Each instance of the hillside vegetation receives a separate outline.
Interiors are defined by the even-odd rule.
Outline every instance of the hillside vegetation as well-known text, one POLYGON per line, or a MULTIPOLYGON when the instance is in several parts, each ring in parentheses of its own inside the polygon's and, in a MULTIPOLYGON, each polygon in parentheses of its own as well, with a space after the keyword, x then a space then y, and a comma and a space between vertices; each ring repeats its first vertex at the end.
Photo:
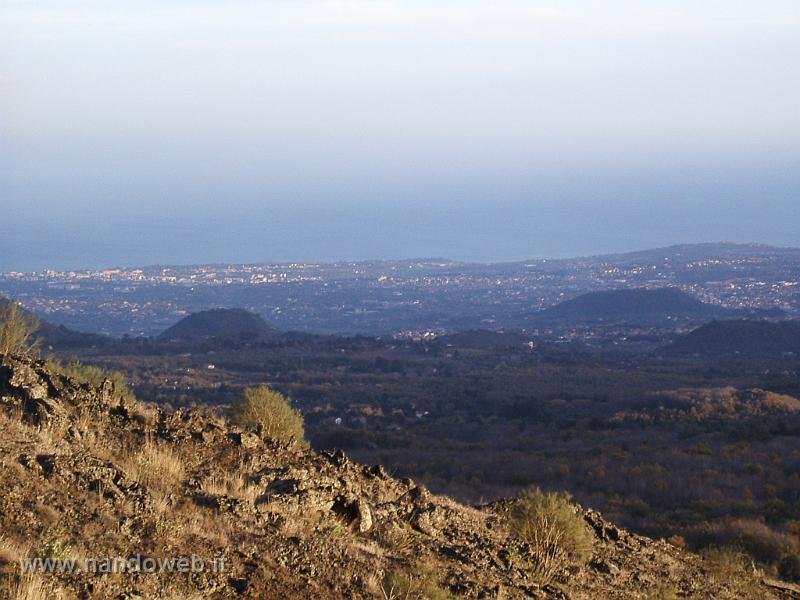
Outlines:
POLYGON ((360 462, 383 464, 390 472, 422 482, 432 490, 472 504, 514 495, 533 485, 547 491, 569 490, 579 503, 596 508, 619 525, 647 536, 670 538, 694 551, 732 543, 738 544, 762 567, 777 577, 784 563, 800 556, 799 500, 800 414, 791 410, 800 396, 799 362, 791 357, 768 360, 641 357, 607 357, 570 348, 558 349, 521 334, 477 331, 414 341, 360 337, 346 338, 286 334, 242 343, 120 343, 116 355, 102 350, 81 358, 128 374, 139 397, 172 407, 204 405, 222 409, 235 403, 245 389, 267 382, 305 415, 304 434, 315 448, 342 448, 360 462))
POLYGON ((788 598, 788 585, 765 579, 728 549, 706 557, 688 553, 671 544, 627 533, 595 513, 572 505, 565 496, 543 496, 533 491, 525 501, 503 501, 473 509, 432 493, 410 480, 394 480, 381 467, 356 465, 340 452, 315 452, 293 441, 281 442, 197 410, 164 411, 118 393, 109 378, 96 387, 48 369, 43 362, 4 355, 0 369, 0 481, 0 595, 4 598, 331 598, 674 598, 788 598), (20 573, 20 560, 59 559, 61 564, 91 565, 99 557, 135 557, 149 558, 192 557, 205 561, 206 568, 189 573, 132 571, 108 575, 92 572, 20 573), (557 524, 553 551, 566 560, 543 577, 537 522, 553 518, 557 524))

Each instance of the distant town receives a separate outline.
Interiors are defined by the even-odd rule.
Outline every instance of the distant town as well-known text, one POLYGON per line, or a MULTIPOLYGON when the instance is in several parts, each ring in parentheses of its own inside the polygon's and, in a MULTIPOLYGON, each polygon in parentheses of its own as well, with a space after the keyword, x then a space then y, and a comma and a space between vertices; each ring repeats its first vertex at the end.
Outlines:
POLYGON ((415 336, 468 329, 526 329, 528 316, 584 292, 631 287, 676 287, 702 301, 729 308, 752 309, 778 309, 790 316, 800 316, 800 250, 755 245, 699 244, 625 254, 574 259, 525 261, 516 263, 478 264, 439 260, 368 261, 364 262, 172 266, 75 271, 8 272, 0 274, 0 293, 13 298, 42 317, 76 330, 122 336, 154 336, 189 313, 214 307, 242 307, 257 313, 283 330, 350 335, 358 334, 415 336))

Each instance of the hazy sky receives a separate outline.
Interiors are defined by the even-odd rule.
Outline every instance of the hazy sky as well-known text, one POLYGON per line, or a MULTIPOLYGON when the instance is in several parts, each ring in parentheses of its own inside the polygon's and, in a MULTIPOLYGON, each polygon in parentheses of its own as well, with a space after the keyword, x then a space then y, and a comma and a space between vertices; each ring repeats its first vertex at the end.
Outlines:
POLYGON ((0 0, 0 200, 4 227, 0 240, 0 269, 187 262, 437 256, 476 260, 499 260, 623 250, 680 242, 725 240, 800 245, 800 6, 798 0, 438 1, 381 1, 0 0))

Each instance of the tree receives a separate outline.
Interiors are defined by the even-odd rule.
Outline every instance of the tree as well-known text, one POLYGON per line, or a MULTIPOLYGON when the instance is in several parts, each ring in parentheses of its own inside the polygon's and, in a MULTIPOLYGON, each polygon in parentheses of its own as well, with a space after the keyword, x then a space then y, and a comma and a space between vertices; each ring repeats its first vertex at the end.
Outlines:
POLYGON ((39 329, 38 319, 29 315, 17 304, 8 300, 0 299, 0 355, 31 353, 38 348, 40 340, 33 338, 33 334, 39 329))
POLYGON ((305 443, 304 421, 300 412, 291 406, 290 401, 279 392, 274 390, 265 385, 255 388, 247 388, 242 395, 233 405, 232 416, 234 422, 243 427, 253 427, 260 426, 264 435, 270 438, 280 441, 287 441, 294 439, 305 443))

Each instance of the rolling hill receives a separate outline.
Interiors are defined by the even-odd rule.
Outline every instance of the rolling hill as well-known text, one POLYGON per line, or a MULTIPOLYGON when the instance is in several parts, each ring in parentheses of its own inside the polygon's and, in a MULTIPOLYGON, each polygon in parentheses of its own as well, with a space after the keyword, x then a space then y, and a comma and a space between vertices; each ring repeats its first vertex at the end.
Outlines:
POLYGON ((591 292, 563 302, 534 315, 533 319, 537 321, 550 322, 558 321, 573 323, 596 322, 634 322, 644 324, 650 324, 676 320, 702 321, 713 319, 728 319, 741 318, 751 313, 705 303, 676 288, 658 288, 654 289, 634 288, 591 292))
POLYGON ((665 354, 678 355, 717 355, 736 354, 756 356, 779 355, 790 353, 800 354, 800 321, 794 320, 775 323, 771 322, 743 320, 719 321, 714 320, 679 338, 664 350, 665 354))

